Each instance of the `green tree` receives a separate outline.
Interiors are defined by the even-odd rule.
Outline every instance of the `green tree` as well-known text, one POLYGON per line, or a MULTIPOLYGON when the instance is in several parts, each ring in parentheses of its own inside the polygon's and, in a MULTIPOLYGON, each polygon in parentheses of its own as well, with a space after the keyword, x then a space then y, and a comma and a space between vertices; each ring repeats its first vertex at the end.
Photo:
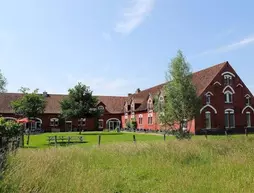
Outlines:
POLYGON ((156 103, 157 110, 159 117, 159 121, 163 124, 165 128, 169 128, 171 130, 175 131, 177 137, 181 139, 185 137, 187 133, 183 129, 186 125, 188 121, 193 120, 199 111, 200 107, 200 99, 197 95, 195 86, 192 83, 192 73, 188 64, 182 52, 178 51, 176 57, 172 59, 167 71, 166 76, 167 83, 164 87, 164 93, 165 99, 161 105, 161 101, 157 100, 157 105, 156 103))
MULTIPOLYGON (((98 117, 100 113, 97 109, 97 104, 98 102, 97 97, 93 96, 93 92, 91 91, 89 87, 79 82, 75 87, 68 90, 68 97, 64 98, 60 103, 61 107, 61 113, 63 118, 68 119, 72 118, 81 119, 81 118, 98 117)), ((82 123, 79 128, 80 134, 81 132, 83 127, 82 123)))
MULTIPOLYGON (((44 112, 46 105, 46 100, 44 95, 38 93, 38 89, 34 90, 33 92, 29 93, 29 89, 27 88, 22 87, 20 90, 21 91, 23 95, 19 98, 11 103, 11 106, 15 113, 21 115, 22 117, 26 117, 30 120, 44 113, 44 112)), ((28 131, 27 145, 29 145, 30 135, 30 127, 28 131)))
POLYGON ((2 73, 0 69, 0 93, 6 92, 6 88, 5 88, 7 84, 7 81, 3 74, 2 73))

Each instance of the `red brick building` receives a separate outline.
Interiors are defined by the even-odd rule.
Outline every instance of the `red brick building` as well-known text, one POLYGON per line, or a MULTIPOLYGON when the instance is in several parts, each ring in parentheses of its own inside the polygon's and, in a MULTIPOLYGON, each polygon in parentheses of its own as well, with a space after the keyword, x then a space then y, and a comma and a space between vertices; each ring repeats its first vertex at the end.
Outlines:
MULTIPOLYGON (((197 95, 202 98, 203 105, 198 116, 187 124, 188 129, 193 133, 199 133, 201 129, 222 129, 226 128, 231 129, 237 132, 243 132, 245 127, 251 127, 254 123, 254 112, 252 94, 228 62, 225 62, 209 68, 193 73, 192 83, 197 87, 197 95)), ((153 107, 154 103, 154 98, 158 96, 159 100, 162 104, 164 100, 163 89, 164 83, 142 91, 138 89, 134 94, 130 94, 126 97, 108 96, 98 96, 99 103, 97 107, 105 112, 98 120, 84 118, 80 120, 59 120, 60 110, 60 101, 67 95, 57 95, 44 93, 47 103, 45 113, 35 119, 36 122, 31 125, 32 129, 36 129, 41 128, 45 131, 75 131, 81 124, 88 130, 101 130, 105 128, 112 129, 119 127, 125 128, 126 121, 136 118, 137 122, 137 128, 149 130, 159 130, 163 129, 157 118, 156 114, 153 107)), ((15 119, 20 118, 14 114, 10 106, 10 102, 21 96, 21 94, 15 93, 5 93, 0 95, 0 115, 8 119, 15 119)))
MULTIPOLYGON (((254 123, 254 111, 252 98, 252 94, 232 67, 227 61, 209 68, 193 73, 192 81, 197 89, 197 95, 202 98, 203 105, 198 116, 187 124, 187 128, 193 133, 199 133, 201 129, 219 129, 224 130, 224 128, 231 129, 237 132, 243 132, 245 127, 251 127, 254 123)), ((154 99, 157 95, 160 103, 164 103, 163 86, 166 84, 162 84, 142 91, 137 90, 136 93, 129 96, 124 105, 124 114, 121 119, 123 127, 128 120, 135 118, 137 122, 137 128, 140 129, 158 130, 163 129, 157 118, 157 116, 153 109, 154 99)))
MULTIPOLYGON (((81 126, 87 130, 102 130, 106 128, 113 129, 120 126, 121 122, 120 123, 122 112, 122 107, 127 97, 103 96, 98 96, 98 103, 97 108, 100 109, 104 113, 98 119, 90 118, 83 118, 79 120, 77 119, 67 120, 63 120, 59 118, 60 112, 61 110, 59 102, 67 95, 61 95, 49 94, 44 92, 43 94, 46 98, 47 103, 46 108, 44 114, 41 115, 35 118, 35 122, 27 126, 31 127, 34 130, 41 129, 47 132, 56 131, 54 132, 63 131, 76 131, 81 126)), ((16 120, 19 116, 14 114, 12 110, 10 105, 11 101, 16 100, 23 95, 19 93, 4 93, 0 95, 0 115, 6 119, 12 120, 16 120)))

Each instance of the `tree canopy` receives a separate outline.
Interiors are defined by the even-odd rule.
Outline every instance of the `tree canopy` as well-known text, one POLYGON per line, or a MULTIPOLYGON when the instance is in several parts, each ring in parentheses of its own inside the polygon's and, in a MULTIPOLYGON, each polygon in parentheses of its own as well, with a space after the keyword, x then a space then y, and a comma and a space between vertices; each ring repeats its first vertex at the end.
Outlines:
POLYGON ((164 87, 164 94, 165 100, 163 101, 163 105, 161 105, 161 101, 157 99, 157 107, 159 115, 159 119, 162 124, 166 127, 173 129, 182 131, 185 123, 188 121, 193 120, 197 114, 200 108, 200 100, 196 93, 196 89, 192 82, 192 73, 190 70, 190 66, 186 60, 182 52, 178 50, 177 56, 172 59, 169 65, 166 75, 167 84, 164 87))
POLYGON ((3 74, 2 73, 0 69, 0 93, 5 92, 6 92, 6 89, 7 81, 3 74))
POLYGON ((97 115, 98 111, 96 107, 98 102, 97 97, 93 96, 93 92, 91 91, 89 87, 79 82, 74 88, 70 88, 68 91, 68 96, 65 98, 60 102, 61 108, 61 113, 63 117, 67 119, 70 118, 81 118, 92 117, 96 115, 97 115))
POLYGON ((16 100, 11 103, 11 106, 15 113, 20 115, 24 117, 31 118, 37 117, 38 115, 43 114, 46 106, 46 100, 44 95, 38 93, 38 89, 37 89, 30 93, 28 88, 23 88, 23 87, 19 90, 22 92, 23 96, 16 100))

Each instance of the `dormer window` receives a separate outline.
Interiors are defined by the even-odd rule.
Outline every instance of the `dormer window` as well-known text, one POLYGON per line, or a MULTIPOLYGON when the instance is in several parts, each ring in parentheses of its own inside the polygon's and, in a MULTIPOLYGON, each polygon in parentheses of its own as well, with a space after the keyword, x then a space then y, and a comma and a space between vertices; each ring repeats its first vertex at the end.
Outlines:
POLYGON ((98 106, 98 110, 102 113, 104 113, 104 107, 102 106, 98 106))
POLYGON ((232 76, 230 75, 224 75, 224 83, 225 87, 227 85, 232 85, 232 76))
POLYGON ((225 99, 225 103, 232 103, 233 101, 233 93, 229 92, 231 91, 227 91, 224 93, 225 99))
POLYGON ((160 102, 164 102, 164 97, 162 96, 160 96, 159 99, 160 102))
POLYGON ((135 103, 133 101, 131 104, 131 111, 135 111, 135 103))
POLYGON ((149 99, 148 102, 147 107, 148 111, 152 110, 153 108, 153 103, 152 99, 149 99))

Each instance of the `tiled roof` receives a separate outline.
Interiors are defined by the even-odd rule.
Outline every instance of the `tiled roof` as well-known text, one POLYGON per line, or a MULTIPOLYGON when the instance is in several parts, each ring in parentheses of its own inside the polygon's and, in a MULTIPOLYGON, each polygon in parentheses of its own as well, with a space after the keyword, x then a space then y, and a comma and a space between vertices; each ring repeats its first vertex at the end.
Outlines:
MULTIPOLYGON (((97 96, 100 103, 101 101, 105 106, 106 110, 110 113, 115 114, 124 112, 123 111, 123 107, 124 103, 127 98, 128 97, 108 96, 97 96)), ((46 98, 47 102, 46 108, 44 113, 49 114, 59 114, 61 110, 59 101, 60 102, 64 97, 68 96, 66 95, 48 94, 50 95, 46 98)), ((0 95, 0 114, 3 113, 13 113, 13 112, 10 105, 11 101, 13 101, 17 99, 23 95, 19 93, 3 93, 1 94, 0 95)))
MULTIPOLYGON (((157 94, 161 91, 163 87, 166 83, 161 84, 131 95, 127 97, 109 96, 97 96, 99 101, 105 105, 106 110, 110 113, 114 114, 123 113, 124 105, 126 101, 130 104, 132 98, 134 98, 135 102, 141 104, 136 111, 142 111, 146 110, 147 106, 147 99, 150 93, 153 96, 157 94)), ((222 63, 203 70, 193 73, 192 82, 196 87, 198 96, 202 94, 207 87, 213 80, 216 76, 228 62, 222 63)), ((45 113, 50 114, 60 114, 60 106, 59 102, 68 95, 49 94, 47 98, 47 103, 45 113)), ((10 106, 10 102, 22 96, 22 94, 18 93, 5 93, 0 95, 0 113, 13 113, 13 112, 10 106)))
MULTIPOLYGON (((193 73, 192 77, 192 81, 193 83, 196 87, 197 91, 197 95, 200 96, 208 86, 213 80, 215 77, 222 69, 228 62, 225 62, 218 64, 206 69, 193 73)), ((138 111, 143 111, 147 109, 147 98, 149 94, 153 95, 153 96, 158 94, 166 83, 164 83, 159 85, 158 85, 142 91, 140 93, 134 94, 132 96, 133 98, 137 97, 138 98, 143 98, 143 102, 142 103, 138 109, 135 110, 138 111)))

